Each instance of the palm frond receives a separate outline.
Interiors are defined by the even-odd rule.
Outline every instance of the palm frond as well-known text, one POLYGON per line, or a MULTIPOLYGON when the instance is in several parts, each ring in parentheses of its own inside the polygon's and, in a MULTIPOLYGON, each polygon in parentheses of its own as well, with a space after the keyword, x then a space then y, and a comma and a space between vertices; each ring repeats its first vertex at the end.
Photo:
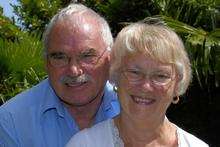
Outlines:
MULTIPOLYGON (((206 85, 210 85, 209 80, 210 76, 214 76, 219 75, 220 71, 219 64, 220 50, 219 52, 220 42, 220 29, 213 29, 215 30, 209 32, 204 30, 201 28, 196 28, 187 24, 174 19, 173 18, 161 15, 155 15, 157 16, 153 16, 153 18, 158 18, 164 21, 167 26, 168 26, 178 33, 182 38, 186 46, 186 48, 191 58, 192 66, 196 78, 201 87, 203 87, 206 85)), ((220 82, 219 78, 214 78, 217 80, 214 82, 218 83, 220 82)), ((143 19, 147 21, 148 18, 143 19)))

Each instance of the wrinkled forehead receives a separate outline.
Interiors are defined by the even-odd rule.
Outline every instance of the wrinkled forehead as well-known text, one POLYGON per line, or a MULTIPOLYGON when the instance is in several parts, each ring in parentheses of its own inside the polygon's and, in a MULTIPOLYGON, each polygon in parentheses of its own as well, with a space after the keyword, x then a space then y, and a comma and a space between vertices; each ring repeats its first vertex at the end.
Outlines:
POLYGON ((134 53, 136 54, 131 54, 126 57, 124 57, 122 64, 123 65, 122 68, 134 69, 143 71, 147 73, 154 72, 166 72, 173 73, 175 71, 174 64, 162 62, 159 60, 146 54, 140 53, 134 53))
POLYGON ((173 64, 167 61, 161 61, 160 58, 159 58, 155 56, 153 56, 147 52, 135 51, 133 52, 128 52, 122 59, 123 62, 126 63, 130 62, 131 63, 137 62, 138 63, 143 63, 147 61, 147 62, 151 63, 155 63, 159 65, 159 64, 161 65, 172 66, 173 64), (149 62, 150 61, 152 62, 149 62))
POLYGON ((98 37, 102 39, 101 34, 101 24, 100 24, 95 16, 93 16, 87 12, 79 12, 72 14, 64 15, 61 17, 59 17, 55 24, 54 24, 50 33, 50 37, 53 37, 54 34, 58 34, 63 35, 68 34, 68 35, 80 37, 81 36, 86 37, 84 36, 88 37, 88 39, 96 37, 96 38, 98 37))
POLYGON ((106 48, 106 45, 101 35, 100 28, 98 28, 98 24, 94 18, 93 18, 88 17, 88 19, 80 16, 82 15, 79 15, 73 16, 75 17, 70 16, 66 18, 64 17, 60 20, 54 25, 50 34, 49 35, 48 50, 59 51, 64 51, 70 53, 74 53, 83 51, 91 48, 96 50, 100 52, 106 48))

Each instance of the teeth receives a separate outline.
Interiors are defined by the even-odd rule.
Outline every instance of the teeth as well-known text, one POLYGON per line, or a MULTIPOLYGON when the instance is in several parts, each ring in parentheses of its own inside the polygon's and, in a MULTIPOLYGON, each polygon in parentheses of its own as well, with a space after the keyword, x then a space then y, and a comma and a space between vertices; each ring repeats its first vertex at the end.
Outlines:
POLYGON ((135 100, 133 101, 139 104, 143 104, 147 105, 152 103, 155 101, 153 99, 149 99, 137 97, 133 97, 132 95, 132 99, 135 100))
POLYGON ((83 83, 65 83, 69 86, 75 86, 85 84, 83 83))
POLYGON ((138 102, 147 103, 151 101, 147 99, 146 99, 136 98, 134 99, 138 102))

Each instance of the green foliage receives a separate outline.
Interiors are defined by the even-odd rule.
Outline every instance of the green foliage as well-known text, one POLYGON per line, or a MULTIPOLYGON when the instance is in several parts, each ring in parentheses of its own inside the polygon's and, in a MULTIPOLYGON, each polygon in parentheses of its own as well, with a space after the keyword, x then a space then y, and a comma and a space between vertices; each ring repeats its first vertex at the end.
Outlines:
POLYGON ((220 62, 218 62, 219 60, 220 53, 219 49, 220 45, 220 33, 219 29, 216 29, 210 32, 197 28, 195 28, 186 24, 180 22, 167 17, 161 17, 166 21, 168 25, 174 29, 175 29, 175 31, 179 33, 184 34, 185 44, 188 51, 191 56, 191 59, 192 67, 194 70, 195 75, 201 87, 209 90, 210 86, 214 83, 216 87, 218 87, 220 81, 218 76, 220 75, 220 70, 219 66, 220 62), (214 81, 211 79, 214 78, 214 81))
POLYGON ((147 2, 143 0, 133 0, 129 1, 119 0, 108 0, 106 1, 97 2, 95 6, 96 6, 96 10, 104 16, 105 16, 111 27, 113 35, 115 36, 121 29, 124 25, 123 23, 126 22, 134 22, 143 19, 148 16, 150 16, 154 14, 157 14, 157 10, 153 8, 151 0, 147 2))
POLYGON ((216 22, 216 18, 219 13, 217 9, 217 0, 151 0, 153 1, 155 6, 160 10, 160 15, 170 16, 171 17, 176 20, 178 20, 192 26, 199 27, 201 27, 206 30, 212 30, 214 26, 215 28, 216 22))
POLYGON ((218 87, 220 82, 219 78, 220 72, 219 64, 220 33, 219 29, 215 27, 217 27, 217 17, 220 13, 216 4, 218 0, 205 0, 207 1, 201 0, 167 0, 169 1, 163 0, 153 0, 155 5, 159 8, 162 19, 172 28, 181 35, 183 39, 188 50, 188 52, 191 56, 192 63, 192 67, 194 71, 194 75, 196 78, 201 88, 210 91, 210 89, 214 87, 218 87))
POLYGON ((0 39, 0 53, 1 51, 0 58, 0 78, 1 76, 0 85, 1 92, 0 97, 3 101, 28 88, 42 80, 45 76, 46 75, 44 71, 43 65, 42 50, 43 47, 38 35, 24 33, 20 34, 19 39, 14 42, 10 41, 7 41, 3 39, 0 39))
POLYGON ((17 26, 15 26, 13 21, 12 21, 8 18, 4 16, 3 15, 3 10, 0 6, 0 38, 8 40, 15 40, 17 37, 20 31, 17 26))
POLYGON ((19 5, 12 5, 15 12, 18 16, 21 23, 25 30, 28 30, 29 32, 38 31, 36 32, 41 33, 43 32, 46 25, 52 17, 59 9, 63 7, 71 1, 71 0, 28 0, 17 0, 18 4, 19 5))

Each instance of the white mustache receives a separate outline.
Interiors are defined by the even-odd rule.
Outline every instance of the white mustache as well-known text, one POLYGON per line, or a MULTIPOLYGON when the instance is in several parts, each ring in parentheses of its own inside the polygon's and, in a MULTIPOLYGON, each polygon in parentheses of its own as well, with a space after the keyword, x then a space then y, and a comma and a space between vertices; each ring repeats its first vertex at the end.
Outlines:
POLYGON ((61 77, 60 80, 61 83, 64 84, 70 84, 79 83, 83 83, 87 82, 91 80, 91 77, 89 75, 85 74, 78 76, 66 76, 66 75, 61 77))

